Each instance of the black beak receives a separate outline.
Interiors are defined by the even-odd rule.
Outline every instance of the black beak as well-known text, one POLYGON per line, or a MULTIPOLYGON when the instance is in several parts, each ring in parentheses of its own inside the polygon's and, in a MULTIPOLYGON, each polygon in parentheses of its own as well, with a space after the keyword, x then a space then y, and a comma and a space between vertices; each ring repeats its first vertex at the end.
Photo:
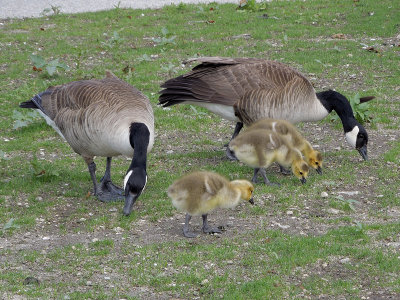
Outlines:
POLYGON ((125 216, 129 216, 132 210, 133 206, 135 202, 139 196, 139 194, 135 194, 131 192, 127 192, 127 194, 125 198, 125 204, 123 209, 123 213, 125 216))
POLYGON ((357 149, 360 154, 363 158, 364 160, 368 160, 367 150, 367 146, 365 143, 365 145, 358 149, 357 149))
POLYGON ((254 201, 252 197, 249 201, 250 204, 254 205, 254 201))
POLYGON ((302 184, 305 184, 306 182, 306 178, 304 177, 303 176, 300 180, 302 184))
POLYGON ((322 175, 322 169, 319 165, 318 168, 316 170, 318 174, 322 175))

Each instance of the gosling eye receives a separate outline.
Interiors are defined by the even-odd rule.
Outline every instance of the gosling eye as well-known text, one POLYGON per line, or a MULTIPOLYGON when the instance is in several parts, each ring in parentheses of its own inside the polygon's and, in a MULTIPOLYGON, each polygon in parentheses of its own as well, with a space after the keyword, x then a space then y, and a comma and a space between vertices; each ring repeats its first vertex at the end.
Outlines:
POLYGON ((320 163, 316 162, 314 163, 317 165, 320 163))
POLYGON ((303 175, 303 172, 300 172, 300 175, 303 175))

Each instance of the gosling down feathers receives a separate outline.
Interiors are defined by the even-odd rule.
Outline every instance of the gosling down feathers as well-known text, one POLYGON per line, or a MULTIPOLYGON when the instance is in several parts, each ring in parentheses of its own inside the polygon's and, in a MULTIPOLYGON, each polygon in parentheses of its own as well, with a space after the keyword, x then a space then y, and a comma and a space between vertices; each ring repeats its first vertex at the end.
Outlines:
POLYGON ((248 180, 237 180, 229 181, 224 177, 216 173, 203 171, 199 171, 188 174, 179 179, 169 186, 167 191, 168 195, 172 200, 172 204, 180 211, 186 212, 185 223, 183 227, 183 232, 185 237, 196 237, 197 235, 189 230, 189 223, 192 216, 197 216, 202 215, 203 222, 202 231, 205 233, 221 233, 221 229, 209 227, 207 220, 207 214, 211 211, 217 208, 231 208, 237 206, 241 199, 248 201, 254 205, 253 196, 254 186, 248 180))
MULTIPOLYGON (((236 58, 205 57, 190 59, 186 62, 200 62, 188 73, 169 80, 162 84, 159 99, 159 104, 165 107, 179 103, 194 104, 205 108, 219 115, 223 118, 237 122, 232 139, 239 133, 244 124, 249 125, 262 118, 284 119, 294 123, 305 121, 318 121, 326 117, 332 110, 336 111, 342 122, 346 140, 353 148, 357 149, 363 158, 367 160, 367 151, 368 135, 365 129, 355 118, 351 107, 346 97, 335 91, 330 90, 316 93, 310 81, 300 72, 280 62, 254 58, 236 58)), ((367 102, 375 97, 361 97, 360 102, 367 102)), ((227 157, 234 158, 227 148, 227 157)))
POLYGON ((147 154, 152 148, 154 141, 154 119, 152 107, 147 97, 131 85, 121 80, 108 71, 105 78, 101 80, 91 80, 75 81, 62 85, 51 87, 45 91, 34 96, 31 100, 21 103, 19 107, 37 109, 46 120, 69 144, 75 152, 82 156, 86 163, 94 186, 94 194, 101 201, 105 202, 125 199, 124 214, 129 215, 135 202, 142 192, 147 182, 147 173, 146 168, 147 154), (124 189, 119 188, 112 183, 110 169, 112 157, 120 155, 128 156, 133 158, 124 179, 124 189), (95 156, 107 157, 107 162, 105 174, 99 184, 96 179, 96 165, 93 160, 95 156))
POLYGON ((257 121, 247 128, 247 130, 263 129, 273 131, 279 134, 290 146, 299 150, 304 156, 308 165, 316 170, 320 174, 322 174, 322 154, 318 151, 313 149, 312 145, 303 137, 293 124, 289 122, 284 120, 268 119, 262 119, 257 121))
POLYGON ((276 162, 285 167, 291 167, 293 174, 304 184, 308 175, 309 169, 307 164, 303 159, 300 151, 295 148, 293 148, 278 134, 272 131, 261 129, 253 129, 255 130, 245 131, 240 134, 229 143, 229 148, 240 161, 253 168, 254 168, 254 175, 252 179, 253 184, 257 182, 257 176, 260 171, 265 184, 269 185, 273 185, 277 183, 270 182, 266 176, 265 169, 274 162, 276 162))

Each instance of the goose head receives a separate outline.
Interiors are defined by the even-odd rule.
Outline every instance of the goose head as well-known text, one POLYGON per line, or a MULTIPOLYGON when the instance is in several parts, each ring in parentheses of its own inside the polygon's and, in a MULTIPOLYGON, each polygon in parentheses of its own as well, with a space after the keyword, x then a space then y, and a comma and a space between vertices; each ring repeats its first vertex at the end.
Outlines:
POLYGON ((134 204, 137 199, 141 194, 145 187, 147 182, 147 174, 145 169, 136 167, 128 171, 124 179, 125 200, 125 204, 123 210, 123 214, 127 216, 131 213, 134 204))
POLYGON ((309 166, 315 169, 318 173, 318 174, 322 174, 322 163, 323 165, 322 159, 322 155, 319 151, 313 150, 311 152, 307 154, 307 162, 309 166))
MULTIPOLYGON (((356 119, 350 104, 347 98, 343 95, 335 91, 329 90, 328 91, 320 92, 316 94, 318 98, 328 112, 335 110, 342 122, 345 135, 347 142, 360 153, 364 160, 368 160, 367 151, 368 135, 365 129, 356 119)), ((360 103, 364 103, 371 100, 375 98, 374 96, 360 98, 360 103)))
POLYGON ((297 159, 293 161, 292 166, 292 171, 295 176, 300 180, 302 184, 305 184, 306 183, 306 179, 308 175, 309 171, 309 168, 307 164, 304 160, 300 159, 297 159))
POLYGON ((366 131, 363 126, 356 121, 354 119, 355 123, 355 124, 353 128, 349 131, 345 132, 345 136, 348 143, 354 148, 358 151, 364 160, 368 160, 367 149, 368 139, 368 135, 366 131))
POLYGON ((254 188, 253 184, 246 180, 235 180, 231 182, 232 185, 239 190, 241 195, 240 198, 244 200, 249 202, 250 204, 254 205, 253 194, 254 188))
POLYGON ((144 189, 147 182, 147 174, 146 167, 148 146, 149 144, 150 132, 148 128, 144 123, 131 123, 130 130, 130 143, 135 152, 130 166, 124 179, 125 203, 123 211, 123 214, 127 216, 131 213, 133 205, 144 189))

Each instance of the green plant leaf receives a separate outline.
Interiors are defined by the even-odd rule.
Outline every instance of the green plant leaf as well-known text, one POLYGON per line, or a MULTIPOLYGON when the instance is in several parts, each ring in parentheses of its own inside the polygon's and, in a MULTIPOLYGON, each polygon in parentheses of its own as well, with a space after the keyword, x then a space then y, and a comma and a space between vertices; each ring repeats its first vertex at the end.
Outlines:
POLYGON ((31 60, 36 68, 41 68, 45 66, 46 64, 46 62, 44 58, 38 55, 31 54, 30 57, 31 60))

